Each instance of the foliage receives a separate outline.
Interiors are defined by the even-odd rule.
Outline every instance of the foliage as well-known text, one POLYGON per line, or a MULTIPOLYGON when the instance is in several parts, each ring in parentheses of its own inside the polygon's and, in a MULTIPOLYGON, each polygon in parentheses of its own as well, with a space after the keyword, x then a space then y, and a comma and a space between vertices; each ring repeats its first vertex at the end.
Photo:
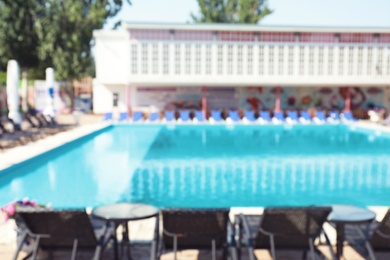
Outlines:
POLYGON ((191 14, 193 21, 199 23, 230 23, 241 24, 245 23, 256 24, 263 18, 267 15, 271 14, 272 12, 267 6, 266 0, 197 0, 200 10, 200 15, 198 16, 191 14))
POLYGON ((115 16, 121 9, 125 2, 130 4, 130 0, 85 0, 81 1, 67 0, 0 0, 0 10, 2 14, 0 18, 0 31, 5 32, 0 35, 0 69, 4 70, 9 59, 16 59, 22 67, 32 69, 31 73, 40 78, 44 78, 45 68, 50 67, 55 68, 57 80, 68 80, 82 77, 93 72, 94 65, 91 50, 93 30, 102 28, 107 18, 115 16))

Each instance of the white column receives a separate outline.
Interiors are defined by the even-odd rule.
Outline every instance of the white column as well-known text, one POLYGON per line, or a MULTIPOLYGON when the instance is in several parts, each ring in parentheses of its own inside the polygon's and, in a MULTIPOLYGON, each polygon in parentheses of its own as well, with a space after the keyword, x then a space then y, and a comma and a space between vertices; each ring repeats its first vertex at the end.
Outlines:
POLYGON ((19 109, 19 93, 18 93, 20 73, 19 66, 16 60, 9 60, 7 64, 7 101, 9 113, 8 114, 8 118, 13 120, 13 121, 16 125, 20 125, 22 121, 21 114, 20 116, 19 109))
POLYGON ((367 75, 367 69, 368 61, 367 57, 368 53, 368 46, 364 46, 363 49, 362 56, 363 54, 362 61, 362 75, 365 76, 367 75))
POLYGON ((353 49, 353 69, 352 76, 359 76, 358 73, 358 46, 354 46, 353 49))
POLYGON ((47 92, 46 97, 47 95, 47 100, 46 107, 43 112, 44 114, 53 118, 55 117, 54 102, 54 69, 52 68, 47 68, 45 72, 46 74, 46 88, 47 92))

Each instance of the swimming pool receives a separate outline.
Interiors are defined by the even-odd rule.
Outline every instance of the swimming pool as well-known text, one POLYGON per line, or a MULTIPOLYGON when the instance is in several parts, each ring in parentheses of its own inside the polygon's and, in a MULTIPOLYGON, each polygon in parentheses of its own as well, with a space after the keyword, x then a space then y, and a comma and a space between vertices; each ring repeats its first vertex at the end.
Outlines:
POLYGON ((363 206, 372 205, 389 205, 390 191, 390 137, 386 134, 344 125, 264 125, 115 125, 18 166, 0 173, 0 205, 26 197, 45 203, 51 202, 54 208, 68 208, 91 207, 121 201, 145 202, 160 207, 233 207, 291 205, 319 205, 341 203, 363 206))

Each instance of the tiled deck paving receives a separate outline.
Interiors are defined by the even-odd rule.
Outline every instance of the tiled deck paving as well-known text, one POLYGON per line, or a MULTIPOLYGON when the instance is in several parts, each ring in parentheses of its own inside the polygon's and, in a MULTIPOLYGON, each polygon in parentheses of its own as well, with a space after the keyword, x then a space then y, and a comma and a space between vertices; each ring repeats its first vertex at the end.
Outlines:
MULTIPOLYGON (((101 121, 99 116, 85 116, 81 118, 80 126, 70 130, 27 145, 7 150, 4 152, 0 153, 0 170, 19 162, 25 160, 50 149, 103 127, 105 124, 94 124, 101 121)), ((150 259, 150 246, 147 242, 151 240, 154 228, 154 223, 153 219, 130 222, 130 238, 133 242, 131 250, 134 259, 139 260, 150 259)), ((0 223, 0 260, 11 260, 16 249, 16 235, 13 229, 12 221, 7 223, 0 223)), ((186 250, 178 253, 178 259, 187 260, 198 259, 211 260, 211 251, 186 250)), ((277 253, 279 259, 302 259, 302 253, 295 251, 282 251, 277 253)), ((344 249, 344 259, 364 259, 351 246, 346 245, 344 249)), ((235 208, 231 210, 231 219, 234 220, 234 215, 238 213, 253 214, 261 214, 261 209, 235 208)), ((377 213, 377 220, 381 221, 388 207, 371 207, 370 209, 377 213)), ((272 259, 268 250, 256 250, 255 253, 258 259, 272 259)), ((390 132, 390 128, 374 124, 362 122, 360 124, 371 128, 390 132)), ((112 245, 110 244, 103 253, 102 259, 113 259, 113 254, 112 245)), ((335 232, 333 228, 326 224, 325 228, 333 243, 335 239, 335 232)), ((320 249, 324 256, 324 259, 330 259, 330 254, 326 246, 320 246, 320 249)), ((92 253, 79 253, 77 259, 91 259, 92 253)), ((69 254, 55 254, 52 259, 69 259, 69 254)), ((390 259, 390 253, 377 254, 378 259, 390 259)), ((173 253, 165 253, 161 259, 166 260, 173 259, 173 253)), ((61 118, 67 123, 71 123, 73 119, 71 116, 61 118)), ((242 259, 248 259, 245 248, 242 253, 242 259)), ((42 254, 41 259, 50 259, 48 255, 42 254)), ((23 259, 22 253, 18 259, 23 259)))

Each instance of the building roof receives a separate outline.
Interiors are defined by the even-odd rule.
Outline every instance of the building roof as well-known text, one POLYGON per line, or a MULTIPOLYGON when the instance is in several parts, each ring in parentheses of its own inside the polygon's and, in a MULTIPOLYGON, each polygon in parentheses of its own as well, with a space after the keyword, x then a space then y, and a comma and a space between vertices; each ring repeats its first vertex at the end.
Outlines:
POLYGON ((339 27, 317 26, 276 26, 253 24, 220 24, 216 23, 212 24, 206 23, 197 24, 171 23, 147 23, 149 22, 142 23, 130 22, 122 21, 121 26, 125 29, 150 29, 173 30, 188 30, 227 31, 231 31, 270 32, 316 32, 339 33, 390 33, 390 27, 339 27))

